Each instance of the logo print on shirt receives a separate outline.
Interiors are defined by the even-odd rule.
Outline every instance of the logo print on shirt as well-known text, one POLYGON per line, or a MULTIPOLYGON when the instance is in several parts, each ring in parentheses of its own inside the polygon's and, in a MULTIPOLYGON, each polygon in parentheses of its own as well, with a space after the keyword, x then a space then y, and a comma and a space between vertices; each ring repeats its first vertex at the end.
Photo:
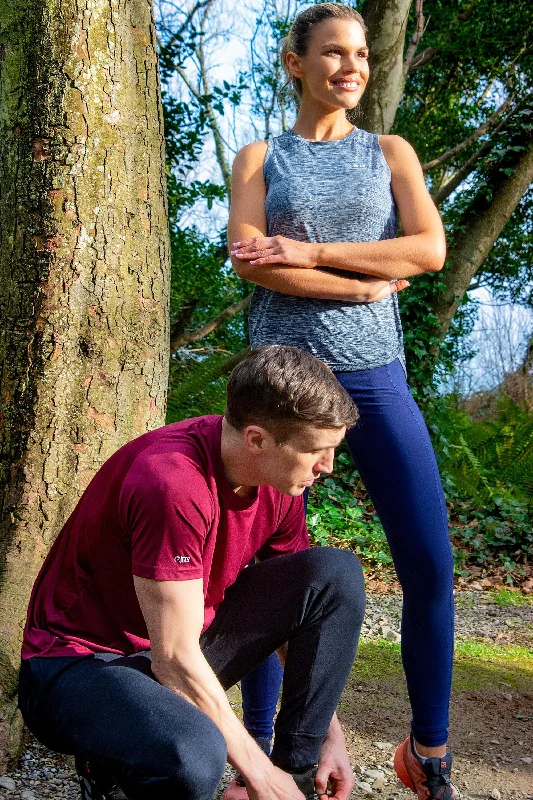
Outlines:
POLYGON ((174 557, 174 562, 179 563, 188 563, 190 562, 190 558, 191 557, 187 556, 178 555, 174 557))

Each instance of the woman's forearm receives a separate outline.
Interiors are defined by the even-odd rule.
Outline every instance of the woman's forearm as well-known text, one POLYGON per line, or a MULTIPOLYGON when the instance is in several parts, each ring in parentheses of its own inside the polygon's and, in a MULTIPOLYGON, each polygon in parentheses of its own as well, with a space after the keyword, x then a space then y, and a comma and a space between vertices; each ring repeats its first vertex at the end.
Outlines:
POLYGON ((437 246, 434 236, 424 233, 407 236, 371 242, 354 243, 350 242, 339 242, 310 244, 314 251, 312 260, 321 265, 325 265, 338 269, 367 274, 387 280, 406 278, 429 271, 437 271, 443 267, 445 256, 444 240, 437 246))
POLYGON ((240 277, 268 289, 292 296, 346 302, 368 302, 371 298, 370 289, 374 288, 364 282, 353 277, 346 277, 318 269, 307 270, 281 265, 252 266, 247 263, 237 262, 235 266, 240 277))

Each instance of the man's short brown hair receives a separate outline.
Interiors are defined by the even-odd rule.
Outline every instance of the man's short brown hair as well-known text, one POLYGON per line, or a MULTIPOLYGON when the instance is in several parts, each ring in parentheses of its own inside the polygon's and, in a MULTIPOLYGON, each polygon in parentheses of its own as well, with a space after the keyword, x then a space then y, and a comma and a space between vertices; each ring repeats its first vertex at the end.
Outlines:
POLYGON ((230 425, 239 431, 251 424, 257 424, 269 430, 279 442, 290 438, 299 426, 310 425, 319 428, 349 428, 354 426, 359 416, 355 404, 327 366, 307 351, 293 346, 267 345, 253 350, 232 371, 227 386, 227 405, 225 416, 230 425))

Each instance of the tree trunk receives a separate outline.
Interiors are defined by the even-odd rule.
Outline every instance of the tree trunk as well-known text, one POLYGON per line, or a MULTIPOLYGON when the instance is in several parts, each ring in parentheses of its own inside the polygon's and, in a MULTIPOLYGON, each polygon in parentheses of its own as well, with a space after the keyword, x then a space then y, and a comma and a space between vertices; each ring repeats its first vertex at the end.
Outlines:
POLYGON ((412 0, 366 0, 361 13, 368 28, 368 41, 370 45, 370 79, 360 105, 362 119, 359 125, 369 132, 381 134, 388 134, 393 124, 397 109, 403 94, 405 81, 404 66, 404 51, 408 17, 412 0))
POLYGON ((2 0, 0 7, 0 312, 2 316, 0 347, 0 481, 0 775, 12 761, 19 745, 21 725, 14 707, 21 637, 31 586, 51 543, 97 469, 122 443, 164 423, 168 362, 169 257, 162 115, 151 0, 2 0))

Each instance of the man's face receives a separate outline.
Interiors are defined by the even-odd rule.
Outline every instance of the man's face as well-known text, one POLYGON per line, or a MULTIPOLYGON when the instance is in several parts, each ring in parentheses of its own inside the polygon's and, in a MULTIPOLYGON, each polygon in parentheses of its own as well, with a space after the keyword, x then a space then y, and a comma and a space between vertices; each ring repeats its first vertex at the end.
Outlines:
POLYGON ((284 493, 293 496, 301 495, 323 473, 331 473, 333 469, 334 450, 344 438, 346 427, 323 429, 307 426, 301 426, 292 437, 281 444, 277 444, 272 436, 267 437, 261 462, 261 471, 264 478, 261 482, 270 485, 284 493))

